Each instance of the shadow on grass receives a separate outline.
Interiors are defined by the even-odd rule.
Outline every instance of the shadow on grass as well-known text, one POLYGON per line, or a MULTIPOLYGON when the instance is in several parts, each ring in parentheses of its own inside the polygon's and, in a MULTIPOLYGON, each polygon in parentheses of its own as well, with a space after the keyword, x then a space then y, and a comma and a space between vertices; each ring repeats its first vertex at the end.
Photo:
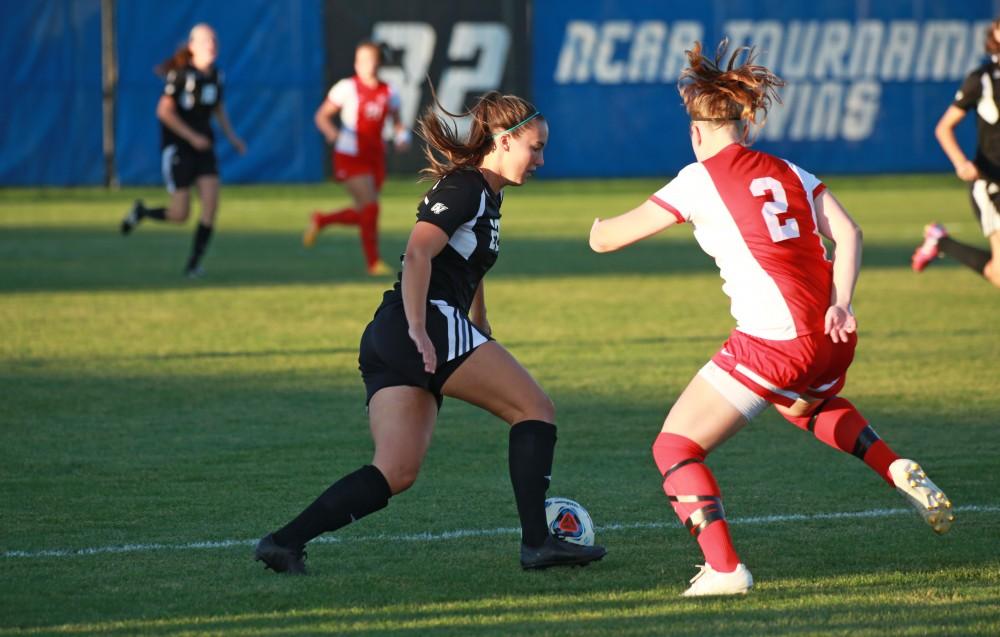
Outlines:
MULTIPOLYGON (((106 233, 87 228, 10 228, 0 236, 0 292, 49 291, 153 290, 219 287, 369 283, 381 288, 390 285, 392 278, 372 279, 365 274, 357 234, 351 230, 326 232, 314 250, 303 249, 298 233, 259 233, 221 230, 214 238, 205 262, 208 277, 193 282, 180 276, 191 244, 190 229, 144 227, 125 239, 109 228, 106 233)), ((501 257, 490 277, 652 275, 683 273, 715 273, 716 267, 689 236, 652 240, 633 245, 618 253, 597 255, 590 251, 584 236, 577 240, 511 236, 502 243, 501 257)), ((909 246, 869 244, 865 248, 865 267, 907 268, 911 250, 909 246)), ((402 233, 382 235, 382 254, 387 262, 396 263, 407 238, 402 233)))

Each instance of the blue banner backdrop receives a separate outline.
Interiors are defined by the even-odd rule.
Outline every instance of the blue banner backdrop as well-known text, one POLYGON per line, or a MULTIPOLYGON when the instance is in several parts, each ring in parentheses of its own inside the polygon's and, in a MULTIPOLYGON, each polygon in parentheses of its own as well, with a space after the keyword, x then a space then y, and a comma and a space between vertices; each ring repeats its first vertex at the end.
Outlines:
POLYGON ((193 0, 176 0, 166 3, 153 0, 134 0, 117 3, 117 39, 120 78, 116 116, 117 164, 122 184, 161 184, 159 123, 154 113, 164 82, 152 69, 172 54, 185 41, 192 26, 203 21, 213 26, 219 36, 219 67, 224 74, 224 102, 234 128, 248 145, 247 155, 240 157, 217 130, 216 149, 223 182, 286 182, 321 181, 324 167, 322 140, 315 133, 311 117, 324 92, 324 51, 320 0, 244 0, 236 4, 193 0))
POLYGON ((31 2, 4 2, 0 15, 0 59, 8 60, 11 77, 0 105, 0 125, 2 133, 2 150, 0 154, 0 185, 54 185, 101 184, 104 174, 102 147, 101 26, 99 0, 35 0, 31 2))
MULTIPOLYGON (((760 60, 788 82, 781 92, 784 104, 773 108, 755 147, 790 159, 817 173, 852 173, 938 171, 952 169, 933 137, 934 124, 950 104, 964 77, 984 60, 983 43, 985 28, 1000 11, 997 0, 966 0, 962 2, 833 0, 792 3, 782 0, 736 3, 720 0, 698 3, 670 3, 635 0, 535 0, 533 39, 533 98, 550 120, 551 134, 544 173, 549 177, 654 176, 672 174, 693 159, 688 134, 688 122, 675 84, 686 62, 684 50, 700 39, 711 52, 724 35, 735 45, 756 44, 760 60)), ((971 149, 975 126, 965 122, 960 130, 960 140, 971 149)))

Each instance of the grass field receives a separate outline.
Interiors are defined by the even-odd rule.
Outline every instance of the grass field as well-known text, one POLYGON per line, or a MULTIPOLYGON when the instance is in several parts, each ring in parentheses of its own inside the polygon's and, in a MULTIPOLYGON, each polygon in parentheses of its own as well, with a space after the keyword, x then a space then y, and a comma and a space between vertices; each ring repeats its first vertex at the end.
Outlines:
MULTIPOLYGON (((725 337, 732 324, 714 267, 683 226, 614 255, 593 255, 585 242, 592 217, 625 211, 659 187, 654 181, 540 182, 507 193, 500 260, 486 282, 493 333, 529 368, 557 403, 560 432, 552 494, 578 498, 590 509, 610 555, 587 569, 523 573, 517 563, 516 513, 506 471, 506 425, 470 406, 446 401, 421 479, 385 510, 309 548, 309 578, 275 577, 250 559, 255 538, 285 522, 336 478, 371 459, 355 348, 388 280, 365 277, 356 234, 342 230, 324 234, 311 252, 299 245, 306 212, 346 201, 337 186, 227 187, 204 280, 181 278, 193 228, 143 226, 123 240, 116 224, 134 196, 162 202, 161 190, 0 190, 0 635, 53 634, 257 635, 335 633, 358 635, 1000 635, 1000 373, 1000 293, 966 270, 943 260, 918 277, 909 270, 908 258, 927 220, 948 222, 958 237, 985 246, 969 213, 964 188, 950 176, 830 178, 827 183, 866 229, 865 264, 855 301, 863 339, 845 391, 898 453, 918 459, 955 502, 958 520, 950 535, 936 537, 894 492, 853 457, 836 453, 768 412, 708 459, 722 487, 736 545, 759 584, 746 598, 687 601, 679 596, 700 557, 661 493, 649 447, 672 400, 725 337)), ((393 180, 384 196, 382 249, 394 258, 402 249, 422 186, 393 180)))

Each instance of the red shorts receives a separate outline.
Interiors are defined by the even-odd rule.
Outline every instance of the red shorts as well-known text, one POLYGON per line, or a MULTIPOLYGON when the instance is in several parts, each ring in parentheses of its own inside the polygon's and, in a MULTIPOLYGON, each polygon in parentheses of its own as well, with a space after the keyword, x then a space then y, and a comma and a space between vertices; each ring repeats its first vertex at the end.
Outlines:
POLYGON ((384 153, 361 154, 356 156, 337 152, 333 152, 334 177, 338 181, 344 181, 350 178, 363 175, 373 175, 376 191, 380 191, 386 175, 386 165, 384 153))
POLYGON ((856 333, 850 334, 847 342, 834 343, 828 334, 813 334, 786 341, 767 340, 733 330, 724 346, 712 359, 715 364, 747 388, 772 403, 790 407, 798 398, 827 398, 835 395, 843 389, 846 381, 846 373, 853 359, 857 341, 856 333))

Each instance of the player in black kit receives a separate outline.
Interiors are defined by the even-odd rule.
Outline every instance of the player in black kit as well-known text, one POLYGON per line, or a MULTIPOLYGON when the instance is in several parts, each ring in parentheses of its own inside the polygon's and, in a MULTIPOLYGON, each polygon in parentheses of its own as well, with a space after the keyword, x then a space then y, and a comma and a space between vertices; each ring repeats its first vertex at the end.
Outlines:
POLYGON ((224 134, 240 155, 246 152, 245 144, 234 132, 223 104, 223 87, 222 74, 214 65, 217 55, 217 38, 212 28, 200 23, 191 29, 188 42, 156 70, 166 76, 164 92, 155 111, 161 124, 161 165, 170 199, 168 207, 148 208, 138 199, 121 223, 121 234, 128 235, 142 219, 184 223, 190 214, 190 187, 197 186, 202 205, 201 217, 195 233, 191 253, 184 270, 186 276, 194 278, 202 275, 200 263, 213 231, 219 196, 219 180, 214 149, 214 137, 210 121, 214 113, 224 134))
POLYGON ((935 134, 942 148, 952 162, 957 176, 970 184, 970 200, 984 236, 989 240, 991 249, 988 251, 954 240, 942 224, 929 223, 924 230, 924 241, 915 251, 911 260, 913 271, 920 272, 941 254, 957 260, 985 278, 995 286, 1000 287, 1000 19, 996 19, 987 29, 984 40, 986 52, 992 59, 968 75, 952 103, 941 118, 935 129, 935 134), (953 130, 972 109, 976 112, 977 134, 977 148, 974 160, 969 160, 959 145, 953 130))
POLYGON ((522 529, 521 566, 526 569, 585 564, 605 556, 604 547, 578 545, 556 540, 547 531, 544 501, 551 474, 556 433, 553 402, 509 352, 492 339, 484 300, 483 277, 496 261, 500 244, 500 209, 505 185, 520 186, 543 162, 543 151, 548 135, 547 123, 534 107, 521 98, 493 91, 485 94, 467 114, 472 123, 467 141, 428 108, 420 120, 420 134, 428 143, 425 151, 430 166, 423 173, 438 180, 418 205, 417 222, 409 237, 398 282, 385 296, 361 338, 359 362, 367 393, 369 421, 375 448, 373 461, 336 482, 286 526, 260 539, 254 556, 276 572, 305 573, 303 545, 322 533, 335 530, 386 506, 390 498, 413 485, 431 440, 443 396, 454 397, 480 407, 509 422, 509 470, 522 529))

